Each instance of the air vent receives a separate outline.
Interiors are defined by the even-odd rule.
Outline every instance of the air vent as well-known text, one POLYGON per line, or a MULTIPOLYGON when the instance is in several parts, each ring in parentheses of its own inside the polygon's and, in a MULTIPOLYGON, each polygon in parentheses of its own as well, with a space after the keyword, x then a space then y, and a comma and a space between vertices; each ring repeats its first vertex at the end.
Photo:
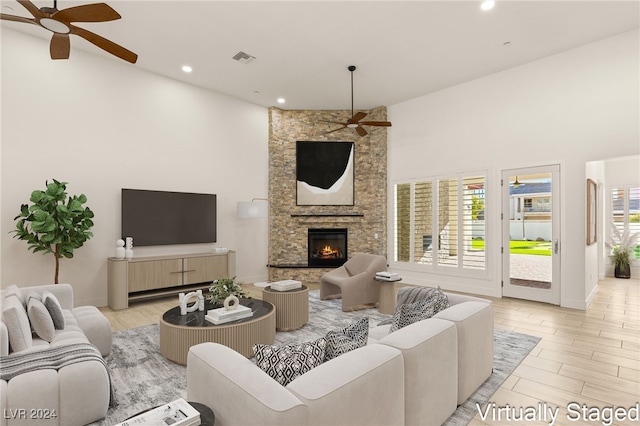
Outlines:
POLYGON ((255 57, 244 52, 240 51, 235 56, 234 54, 233 59, 239 62, 247 64, 251 63, 252 61, 256 59, 255 57))

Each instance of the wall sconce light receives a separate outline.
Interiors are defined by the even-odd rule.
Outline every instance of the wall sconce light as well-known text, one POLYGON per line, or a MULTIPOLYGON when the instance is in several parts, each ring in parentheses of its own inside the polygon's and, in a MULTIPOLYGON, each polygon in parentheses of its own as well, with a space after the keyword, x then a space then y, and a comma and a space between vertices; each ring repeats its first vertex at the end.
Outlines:
POLYGON ((268 218, 268 199, 262 198, 254 198, 250 201, 241 201, 237 203, 237 212, 238 218, 244 219, 263 218, 268 218))

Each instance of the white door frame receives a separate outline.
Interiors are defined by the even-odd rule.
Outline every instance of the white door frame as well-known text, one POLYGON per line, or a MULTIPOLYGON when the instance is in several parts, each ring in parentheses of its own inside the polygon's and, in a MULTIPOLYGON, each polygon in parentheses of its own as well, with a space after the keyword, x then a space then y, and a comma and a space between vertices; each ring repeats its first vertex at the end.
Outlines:
POLYGON ((538 301, 560 305, 561 287, 560 258, 561 254, 560 227, 561 220, 560 191, 560 164, 503 170, 502 175, 502 284, 502 296, 538 301), (551 252, 551 289, 537 288, 511 284, 510 256, 510 177, 515 176, 521 177, 539 174, 550 174, 552 183, 551 190, 551 252))

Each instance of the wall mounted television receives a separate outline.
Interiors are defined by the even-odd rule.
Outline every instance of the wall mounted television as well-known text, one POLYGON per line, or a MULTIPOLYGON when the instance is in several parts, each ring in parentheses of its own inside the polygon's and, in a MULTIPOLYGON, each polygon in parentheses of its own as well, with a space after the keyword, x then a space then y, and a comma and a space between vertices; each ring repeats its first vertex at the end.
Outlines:
POLYGON ((131 189, 122 188, 121 199, 122 238, 133 237, 133 247, 163 245, 205 243, 217 242, 217 205, 216 194, 211 194, 131 189))

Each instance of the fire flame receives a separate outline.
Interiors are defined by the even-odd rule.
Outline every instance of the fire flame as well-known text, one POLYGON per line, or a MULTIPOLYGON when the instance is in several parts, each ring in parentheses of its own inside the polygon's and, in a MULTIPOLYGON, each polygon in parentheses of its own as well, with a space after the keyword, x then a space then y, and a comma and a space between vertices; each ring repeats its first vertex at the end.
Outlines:
POLYGON ((321 255, 324 257, 333 257, 338 256, 339 252, 338 249, 335 249, 330 246, 326 245, 328 246, 324 246, 321 250, 321 255))

